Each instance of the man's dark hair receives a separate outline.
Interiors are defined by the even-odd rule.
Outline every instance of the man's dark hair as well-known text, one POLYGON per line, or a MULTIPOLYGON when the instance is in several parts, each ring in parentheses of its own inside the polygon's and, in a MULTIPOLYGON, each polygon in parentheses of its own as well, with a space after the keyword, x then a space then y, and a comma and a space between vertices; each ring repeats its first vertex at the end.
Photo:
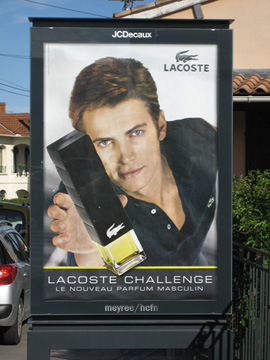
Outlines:
POLYGON ((107 57, 98 60, 86 67, 80 72, 75 81, 70 100, 69 113, 74 128, 80 131, 84 131, 82 119, 84 112, 94 110, 106 106, 114 107, 121 102, 131 99, 138 99, 144 101, 153 120, 156 125, 160 111, 156 85, 148 69, 144 67, 142 63, 133 59, 107 57))

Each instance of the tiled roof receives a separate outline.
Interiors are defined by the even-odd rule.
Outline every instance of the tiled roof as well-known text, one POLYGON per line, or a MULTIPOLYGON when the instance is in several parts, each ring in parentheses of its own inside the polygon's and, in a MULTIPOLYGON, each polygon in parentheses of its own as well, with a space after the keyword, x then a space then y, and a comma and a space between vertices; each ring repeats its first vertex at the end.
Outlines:
POLYGON ((2 125, 0 129, 0 134, 7 134, 7 130, 10 133, 8 134, 13 135, 30 136, 30 116, 31 115, 22 113, 23 114, 8 114, 4 116, 0 116, 0 124, 2 125))
POLYGON ((239 95, 239 96, 243 95, 247 96, 248 95, 254 95, 254 96, 258 95, 263 96, 261 95, 266 95, 270 96, 270 74, 266 75, 267 76, 262 76, 257 73, 254 73, 253 75, 246 77, 241 73, 239 73, 234 75, 233 80, 233 95, 239 95))
POLYGON ((11 130, 7 129, 4 125, 0 123, 0 135, 15 135, 11 130))
POLYGON ((30 136, 30 114, 28 113, 6 113, 5 107, 5 103, 0 103, 0 135, 11 135, 30 136))

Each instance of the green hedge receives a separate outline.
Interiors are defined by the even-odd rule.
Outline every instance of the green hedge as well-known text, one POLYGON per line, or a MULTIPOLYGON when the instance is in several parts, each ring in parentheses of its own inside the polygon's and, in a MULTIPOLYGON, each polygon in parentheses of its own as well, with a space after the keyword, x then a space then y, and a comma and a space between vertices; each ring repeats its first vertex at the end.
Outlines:
POLYGON ((5 202, 14 203, 21 204, 25 203, 26 204, 30 204, 30 198, 15 198, 13 199, 6 199, 0 200, 0 202, 5 202))
POLYGON ((233 239, 247 245, 252 246, 265 251, 269 251, 269 239, 270 203, 270 169, 262 172, 258 170, 254 170, 249 172, 247 176, 238 178, 234 176, 233 181, 233 239))

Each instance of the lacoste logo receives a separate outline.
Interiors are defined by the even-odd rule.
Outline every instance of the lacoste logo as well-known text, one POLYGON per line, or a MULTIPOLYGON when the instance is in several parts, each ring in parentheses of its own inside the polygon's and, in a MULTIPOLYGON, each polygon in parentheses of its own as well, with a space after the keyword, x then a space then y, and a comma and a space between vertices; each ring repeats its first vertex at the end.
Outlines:
POLYGON ((186 53, 190 51, 188 50, 184 51, 181 51, 176 54, 176 60, 177 62, 182 61, 185 63, 188 61, 195 60, 199 60, 196 57, 199 55, 190 55, 186 54, 186 53), (184 55, 185 53, 186 55, 184 55))
POLYGON ((215 201, 215 198, 213 197, 209 199, 207 206, 209 208, 212 206, 215 201))
POLYGON ((172 63, 164 63, 164 72, 173 72, 186 73, 188 72, 193 73, 198 72, 202 73, 206 73, 210 72, 210 64, 206 63, 196 63, 193 61, 198 61, 198 55, 190 54, 186 54, 191 50, 182 50, 184 51, 179 51, 175 56, 176 62, 172 63))
POLYGON ((120 230, 124 228, 126 226, 122 224, 124 223, 121 223, 121 224, 114 228, 115 224, 114 224, 108 229, 106 233, 107 237, 111 238, 112 236, 116 236, 120 230))

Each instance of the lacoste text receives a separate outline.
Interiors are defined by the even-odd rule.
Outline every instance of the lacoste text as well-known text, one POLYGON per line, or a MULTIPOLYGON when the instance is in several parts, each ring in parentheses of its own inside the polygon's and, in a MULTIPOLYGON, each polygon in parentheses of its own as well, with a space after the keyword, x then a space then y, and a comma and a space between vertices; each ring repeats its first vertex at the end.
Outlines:
POLYGON ((113 35, 111 36, 114 38, 152 38, 152 33, 150 32, 131 32, 124 30, 125 31, 118 30, 120 31, 115 31, 113 35))
POLYGON ((168 65, 169 64, 164 64, 164 71, 169 72, 167 71, 174 72, 178 72, 176 71, 183 72, 209 72, 209 64, 177 64, 179 65, 174 64, 168 65))

